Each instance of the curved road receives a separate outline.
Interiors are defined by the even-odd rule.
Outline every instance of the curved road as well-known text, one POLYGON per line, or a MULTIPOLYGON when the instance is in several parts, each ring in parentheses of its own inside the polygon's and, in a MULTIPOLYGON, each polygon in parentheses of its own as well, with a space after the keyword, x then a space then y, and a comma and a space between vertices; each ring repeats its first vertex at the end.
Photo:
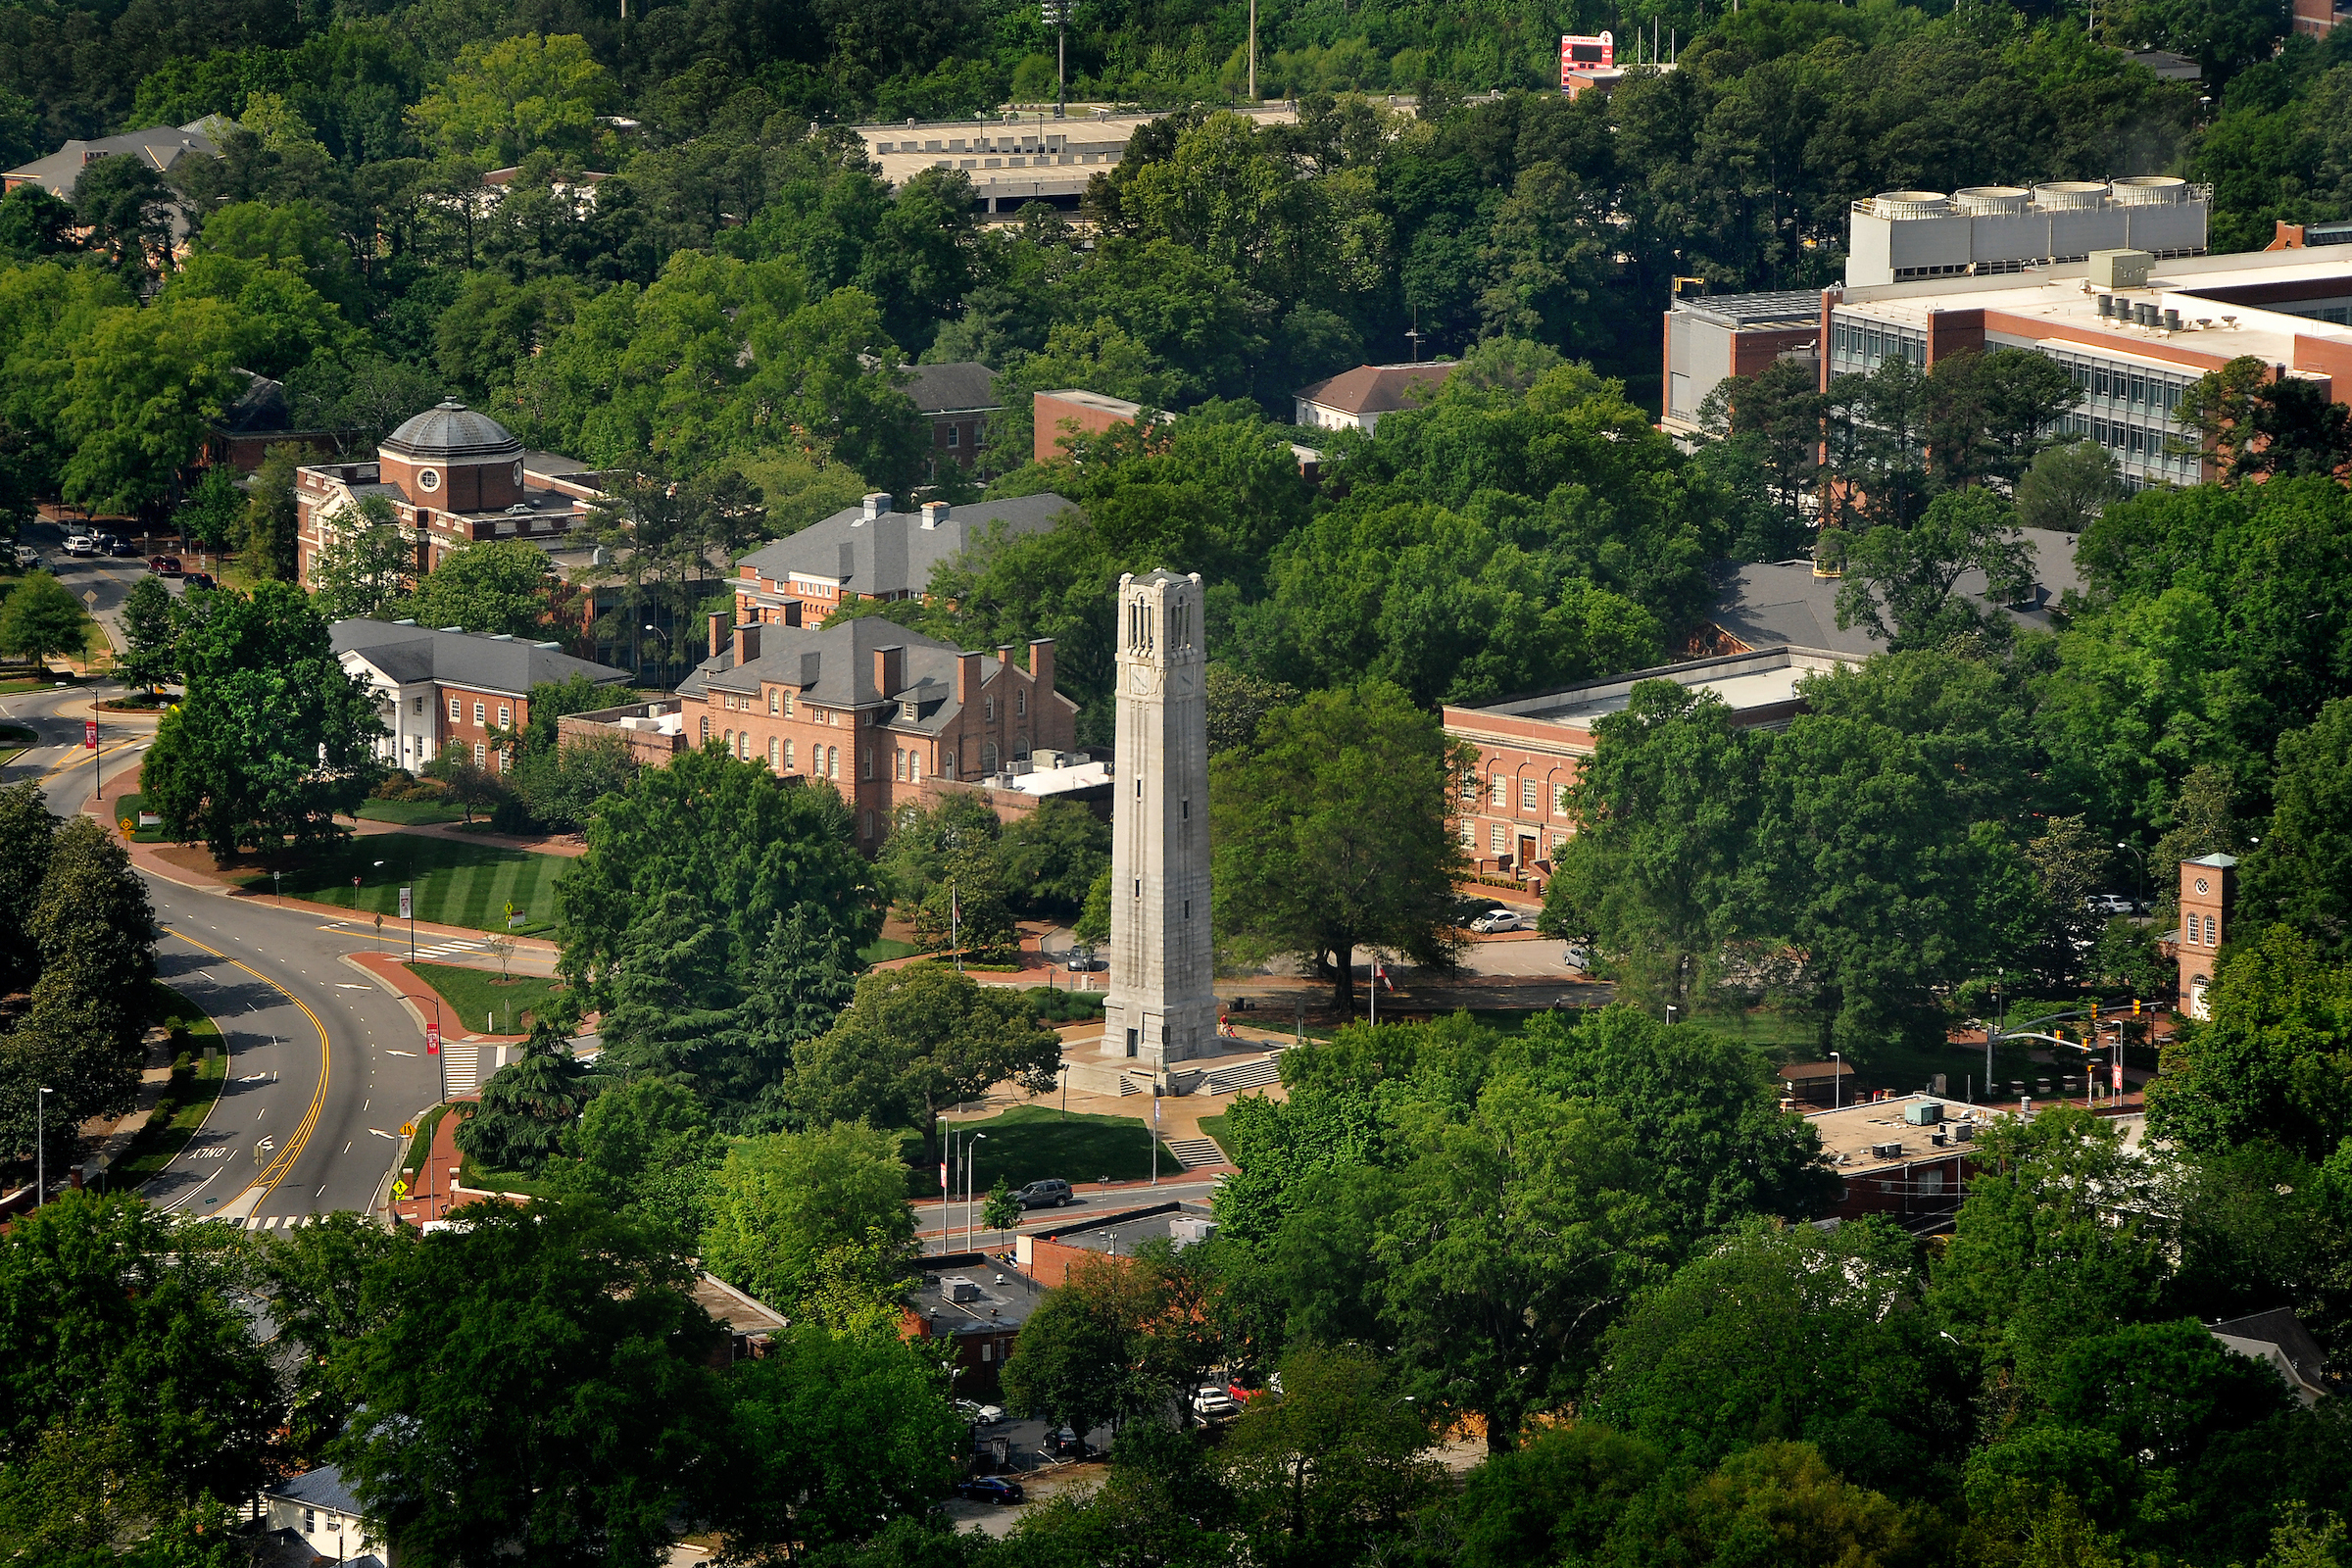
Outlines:
MULTIPOLYGON (((160 975, 216 1018, 229 1051, 229 1079, 202 1130, 172 1163, 141 1189, 158 1205, 272 1228, 319 1211, 368 1208, 399 1152, 401 1124, 440 1098, 439 1062, 425 1055, 419 1027, 405 1005, 343 957, 373 946, 373 929, 229 896, 225 889, 187 887, 142 871, 164 935, 157 952, 160 975)), ((74 815, 95 805, 82 726, 92 697, 113 689, 88 684, 0 697, 0 718, 32 728, 41 742, 0 771, 0 784, 39 778, 53 811, 74 815)), ((102 622, 145 568, 127 561, 85 563, 49 548, 45 564, 77 594, 94 590, 102 622)), ((129 765, 152 735, 152 724, 100 717, 109 797, 130 787, 129 765)), ((35 529, 31 542, 54 547, 57 531, 35 529)))

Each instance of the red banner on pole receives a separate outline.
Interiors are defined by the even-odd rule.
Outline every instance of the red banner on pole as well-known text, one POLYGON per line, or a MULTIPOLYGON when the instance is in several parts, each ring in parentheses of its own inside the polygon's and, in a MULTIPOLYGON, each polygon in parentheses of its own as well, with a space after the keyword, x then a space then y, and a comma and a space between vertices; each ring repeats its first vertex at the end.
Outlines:
POLYGON ((427 1055, 436 1055, 440 1054, 440 1032, 438 1023, 426 1025, 427 1055))
POLYGON ((85 720, 85 732, 84 745, 86 749, 95 749, 98 745, 98 722, 94 717, 85 720))

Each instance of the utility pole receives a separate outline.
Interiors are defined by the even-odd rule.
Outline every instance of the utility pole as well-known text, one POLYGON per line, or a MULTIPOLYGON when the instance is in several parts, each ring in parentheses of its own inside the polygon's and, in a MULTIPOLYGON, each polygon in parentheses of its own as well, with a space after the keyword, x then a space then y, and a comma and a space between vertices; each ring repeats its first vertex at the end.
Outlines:
POLYGON ((1250 0, 1249 14, 1248 70, 1248 94, 1250 103, 1254 106, 1257 101, 1257 91, 1255 75, 1255 45, 1256 0, 1250 0))

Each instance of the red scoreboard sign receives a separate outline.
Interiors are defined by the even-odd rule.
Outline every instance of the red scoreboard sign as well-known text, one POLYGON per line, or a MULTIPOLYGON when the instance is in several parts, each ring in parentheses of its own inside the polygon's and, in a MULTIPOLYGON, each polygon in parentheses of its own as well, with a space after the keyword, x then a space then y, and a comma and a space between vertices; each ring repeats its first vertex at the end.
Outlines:
POLYGON ((1572 75, 1614 70, 1614 41, 1612 32, 1605 31, 1593 36, 1563 35, 1561 39, 1561 63, 1562 84, 1565 89, 1572 75))

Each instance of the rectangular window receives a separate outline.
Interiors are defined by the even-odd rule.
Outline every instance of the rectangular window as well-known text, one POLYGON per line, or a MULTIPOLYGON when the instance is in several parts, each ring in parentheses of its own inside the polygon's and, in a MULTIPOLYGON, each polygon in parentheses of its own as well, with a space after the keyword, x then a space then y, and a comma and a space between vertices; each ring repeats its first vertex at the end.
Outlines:
POLYGON ((1025 716, 1026 710, 1025 690, 1016 690, 1016 716, 1025 716))
POLYGON ((904 749, 894 749, 894 780, 905 781, 906 754, 904 749))
POLYGON ((794 744, 790 739, 783 741, 782 754, 783 771, 790 772, 794 770, 795 764, 794 744))
POLYGON ((1535 811, 1540 809, 1540 782, 1532 778, 1521 780, 1520 793, 1520 804, 1523 810, 1535 811))
POLYGON ((868 839, 873 838, 875 830, 875 812, 868 810, 863 813, 862 826, 862 836, 868 839))
POLYGON ((1470 818, 1462 818, 1459 824, 1460 841, 1465 848, 1476 849, 1476 821, 1470 818))
POLYGON ((483 702, 477 701, 472 706, 472 720, 477 726, 486 723, 486 706, 483 702))
POLYGON ((1499 823, 1492 826, 1490 836, 1490 853, 1499 856, 1505 852, 1507 845, 1507 836, 1505 827, 1499 823))
POLYGON ((482 767, 486 760, 486 748, 484 743, 477 741, 472 746, 474 766, 482 767))
POLYGON ((502 704, 499 709, 499 723, 502 728, 512 728, 512 709, 510 705, 502 704))
POLYGON ((873 752, 871 748, 867 748, 861 753, 860 771, 860 778, 867 780, 871 780, 873 776, 873 752))
POLYGON ((454 724, 462 721, 462 711, 460 699, 453 696, 448 700, 449 721, 454 724))
POLYGON ((1184 901, 1183 909, 1183 918, 1189 921, 1191 916, 1192 905, 1192 901, 1188 899, 1184 901))
POLYGON ((909 751, 908 756, 908 778, 909 782, 919 783, 921 778, 919 751, 909 751))
POLYGON ((947 433, 946 445, 951 449, 958 448, 960 431, 958 426, 952 424, 947 427, 947 433))
POLYGON ((1491 793, 1493 807, 1497 809, 1508 809, 1508 782, 1504 775, 1498 773, 1493 776, 1491 793))
POLYGON ((2204 944, 2210 947, 2217 945, 2217 926, 2215 916, 2208 914, 2203 917, 2204 944))

